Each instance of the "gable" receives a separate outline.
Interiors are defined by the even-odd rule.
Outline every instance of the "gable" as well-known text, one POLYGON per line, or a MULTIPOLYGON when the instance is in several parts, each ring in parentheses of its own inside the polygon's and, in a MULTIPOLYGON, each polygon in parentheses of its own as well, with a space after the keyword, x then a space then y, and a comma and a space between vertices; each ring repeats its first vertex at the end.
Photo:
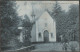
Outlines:
POLYGON ((54 22, 55 22, 49 14, 48 12, 44 12, 36 22, 37 22, 37 24, 39 31, 43 31, 43 29, 46 29, 50 31, 51 33, 53 30, 53 26, 55 25, 54 22))
POLYGON ((39 19, 45 19, 46 20, 47 19, 53 21, 52 17, 51 17, 47 11, 45 11, 40 17, 39 19))
POLYGON ((37 21, 48 21, 53 22, 54 21, 47 11, 46 11, 43 13, 42 14, 37 21))

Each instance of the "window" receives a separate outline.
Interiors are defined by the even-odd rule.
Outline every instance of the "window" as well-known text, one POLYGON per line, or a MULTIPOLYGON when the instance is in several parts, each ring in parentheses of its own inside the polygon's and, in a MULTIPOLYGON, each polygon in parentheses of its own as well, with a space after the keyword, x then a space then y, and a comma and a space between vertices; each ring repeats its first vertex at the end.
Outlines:
POLYGON ((51 33, 51 37, 53 37, 53 33, 51 33))
POLYGON ((41 33, 39 33, 39 38, 41 38, 41 33))
POLYGON ((45 27, 47 27, 47 23, 45 23, 45 27))

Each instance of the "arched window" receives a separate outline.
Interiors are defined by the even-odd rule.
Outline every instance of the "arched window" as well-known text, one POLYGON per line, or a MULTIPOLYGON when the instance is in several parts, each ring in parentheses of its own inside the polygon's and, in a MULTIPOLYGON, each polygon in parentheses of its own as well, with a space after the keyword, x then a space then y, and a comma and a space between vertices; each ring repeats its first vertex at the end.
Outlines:
POLYGON ((53 38, 53 33, 51 33, 51 37, 53 38))
POLYGON ((39 38, 41 38, 41 33, 39 33, 39 38))

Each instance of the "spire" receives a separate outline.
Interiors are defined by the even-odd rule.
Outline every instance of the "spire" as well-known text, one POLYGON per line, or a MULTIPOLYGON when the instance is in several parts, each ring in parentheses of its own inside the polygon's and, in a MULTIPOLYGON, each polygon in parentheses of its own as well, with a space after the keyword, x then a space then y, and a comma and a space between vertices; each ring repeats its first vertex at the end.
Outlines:
POLYGON ((48 11, 48 9, 46 5, 46 2, 44 6, 44 11, 48 11))
POLYGON ((33 7, 34 3, 32 3, 32 15, 31 13, 32 18, 35 18, 34 8, 33 7))
POLYGON ((56 3, 56 9, 58 5, 58 4, 57 0, 56 3))

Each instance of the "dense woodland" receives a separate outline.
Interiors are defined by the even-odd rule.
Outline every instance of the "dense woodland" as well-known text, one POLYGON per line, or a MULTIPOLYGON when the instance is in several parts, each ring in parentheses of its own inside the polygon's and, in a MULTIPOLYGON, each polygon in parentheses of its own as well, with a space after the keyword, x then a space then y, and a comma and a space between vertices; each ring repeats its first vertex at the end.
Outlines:
POLYGON ((65 40, 65 42, 70 41, 79 41, 79 5, 75 4, 72 4, 70 7, 69 11, 67 12, 66 13, 63 9, 62 11, 60 4, 59 6, 59 3, 56 2, 54 9, 52 13, 50 13, 54 20, 55 18, 56 20, 56 24, 57 28, 56 26, 57 36, 57 41, 62 41, 59 39, 61 34, 63 37, 63 41, 62 39, 63 43, 65 40))
MULTIPOLYGON (((4 2, 0 2, 0 10, 1 24, 1 29, 0 27, 1 33, 1 46, 4 47, 18 47, 16 48, 23 46, 27 45, 25 46, 27 46, 31 44, 30 40, 31 36, 30 37, 32 27, 33 25, 32 21, 31 23, 27 15, 25 15, 25 19, 23 20, 19 17, 21 16, 18 16, 17 12, 16 14, 16 9, 14 9, 14 8, 16 4, 14 2, 8 1, 9 2, 5 1, 4 2), (23 43, 19 42, 18 38, 17 38, 20 34, 21 31, 23 31, 24 38, 24 42, 23 43), (24 30, 20 30, 17 28, 21 25, 19 23, 21 22, 22 21, 21 27, 22 25, 24 28, 24 30), (28 30, 27 32, 25 31, 28 30)), ((79 5, 75 4, 72 4, 70 7, 69 11, 67 12, 66 12, 63 10, 62 9, 59 3, 57 3, 56 2, 55 7, 53 7, 54 10, 52 12, 48 11, 52 17, 52 18, 56 20, 56 29, 57 33, 56 31, 57 35, 57 42, 61 42, 62 41, 62 42, 75 41, 79 41, 79 5), (64 40, 60 40, 60 35, 64 36, 63 37, 63 39, 64 40)))

